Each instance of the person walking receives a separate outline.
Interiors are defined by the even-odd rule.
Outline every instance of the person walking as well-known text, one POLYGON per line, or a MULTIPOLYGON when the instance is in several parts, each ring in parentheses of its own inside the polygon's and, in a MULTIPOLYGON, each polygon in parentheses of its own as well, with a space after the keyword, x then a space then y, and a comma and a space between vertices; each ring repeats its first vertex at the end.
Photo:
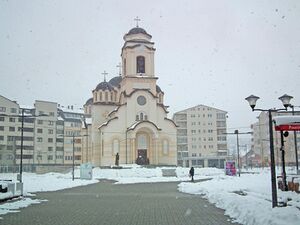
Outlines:
POLYGON ((189 172, 190 178, 191 176, 191 181, 194 182, 194 167, 191 167, 190 171, 189 172))
POLYGON ((119 153, 117 153, 115 157, 115 165, 118 166, 119 166, 119 153))

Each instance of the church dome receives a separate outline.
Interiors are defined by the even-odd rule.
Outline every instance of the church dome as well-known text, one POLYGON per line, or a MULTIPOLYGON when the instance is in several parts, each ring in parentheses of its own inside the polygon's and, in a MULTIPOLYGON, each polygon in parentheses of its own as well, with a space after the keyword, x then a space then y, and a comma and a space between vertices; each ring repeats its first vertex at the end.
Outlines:
POLYGON ((105 81, 104 81, 100 83, 99 83, 95 89, 96 91, 101 90, 103 91, 108 90, 110 91, 113 90, 113 86, 109 83, 105 81))
POLYGON ((93 98, 89 98, 86 102, 85 105, 91 105, 93 102, 93 98))
POLYGON ((159 93, 164 93, 158 85, 156 85, 156 92, 159 93))
POLYGON ((152 36, 146 32, 143 28, 137 27, 135 27, 131 29, 126 35, 142 34, 144 34, 150 37, 151 39, 152 36))
POLYGON ((113 78, 109 81, 109 85, 110 84, 115 87, 118 87, 119 86, 121 81, 122 81, 122 77, 121 76, 117 76, 113 78))

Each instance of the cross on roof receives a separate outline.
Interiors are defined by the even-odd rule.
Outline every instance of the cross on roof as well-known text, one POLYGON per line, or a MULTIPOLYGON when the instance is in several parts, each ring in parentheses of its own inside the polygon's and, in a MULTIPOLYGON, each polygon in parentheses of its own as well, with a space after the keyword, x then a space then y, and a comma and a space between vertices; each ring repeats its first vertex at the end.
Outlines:
POLYGON ((101 73, 104 77, 104 81, 106 82, 106 75, 108 75, 108 74, 105 70, 103 71, 105 72, 101 73))
POLYGON ((121 63, 119 61, 119 64, 115 67, 119 68, 119 76, 121 76, 121 63))
POLYGON ((136 22, 136 27, 140 27, 138 25, 139 20, 140 21, 142 20, 138 18, 138 16, 134 19, 136 22))

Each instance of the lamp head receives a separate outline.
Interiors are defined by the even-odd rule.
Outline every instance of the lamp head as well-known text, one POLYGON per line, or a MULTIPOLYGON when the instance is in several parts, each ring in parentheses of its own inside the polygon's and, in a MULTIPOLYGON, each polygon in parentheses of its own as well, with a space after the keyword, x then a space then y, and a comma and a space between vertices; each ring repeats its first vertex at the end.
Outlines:
POLYGON ((249 104, 253 111, 256 105, 256 101, 260 98, 259 97, 252 95, 251 95, 246 98, 244 99, 247 100, 249 104))
POLYGON ((289 105, 290 107, 290 101, 293 97, 286 94, 285 94, 282 96, 278 98, 282 101, 282 103, 286 109, 289 105))

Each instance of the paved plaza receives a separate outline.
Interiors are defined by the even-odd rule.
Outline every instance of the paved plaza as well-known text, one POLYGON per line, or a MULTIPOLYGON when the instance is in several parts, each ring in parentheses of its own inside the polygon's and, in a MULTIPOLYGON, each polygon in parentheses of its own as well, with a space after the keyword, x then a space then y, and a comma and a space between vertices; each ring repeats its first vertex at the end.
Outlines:
POLYGON ((95 225, 99 224, 104 225, 194 225, 199 224, 212 225, 231 224, 229 217, 224 216, 224 211, 215 207, 206 200, 198 196, 186 194, 177 191, 177 183, 124 184, 117 185, 110 181, 102 180, 101 183, 53 192, 38 193, 35 198, 40 199, 47 199, 48 201, 21 209, 20 212, 3 215, 0 224, 13 225, 95 225))

